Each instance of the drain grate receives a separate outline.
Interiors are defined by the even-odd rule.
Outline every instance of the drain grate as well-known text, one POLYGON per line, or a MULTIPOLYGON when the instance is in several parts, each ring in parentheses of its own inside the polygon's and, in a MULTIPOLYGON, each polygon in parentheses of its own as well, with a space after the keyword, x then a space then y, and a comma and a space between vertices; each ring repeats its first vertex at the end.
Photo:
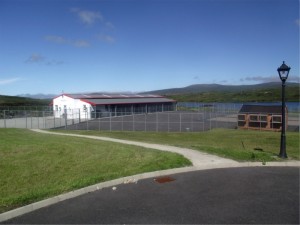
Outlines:
POLYGON ((158 183, 165 183, 174 181, 175 179, 171 177, 167 176, 163 177, 161 177, 153 179, 158 183))

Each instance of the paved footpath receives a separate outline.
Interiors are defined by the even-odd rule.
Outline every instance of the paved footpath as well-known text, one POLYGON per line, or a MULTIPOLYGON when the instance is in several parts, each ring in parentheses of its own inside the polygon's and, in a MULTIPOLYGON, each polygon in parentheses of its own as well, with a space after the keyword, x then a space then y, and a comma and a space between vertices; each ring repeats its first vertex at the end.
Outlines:
MULTIPOLYGON (((37 129, 32 129, 32 131, 48 134, 56 135, 69 136, 84 138, 94 139, 98 140, 114 142, 131 145, 154 149, 163 151, 167 151, 177 153, 182 155, 191 161, 193 165, 194 169, 198 169, 223 168, 233 167, 250 166, 260 166, 263 164, 259 162, 254 163, 250 162, 242 163, 229 159, 227 159, 206 153, 190 149, 158 144, 153 144, 141 142, 125 140, 113 138, 87 135, 70 134, 62 133, 51 132, 43 130, 37 129)), ((288 161, 284 162, 269 162, 268 165, 271 166, 299 166, 299 161, 288 161)))
MULTIPOLYGON (((180 168, 153 172, 126 177, 97 184, 71 192, 38 202, 1 214, 0 215, 0 222, 5 221, 20 216, 18 220, 12 220, 7 222, 26 223, 34 223, 34 221, 41 221, 38 223, 55 223, 60 221, 60 223, 67 223, 71 221, 75 214, 77 214, 77 209, 70 214, 68 214, 70 217, 64 219, 63 213, 61 220, 54 221, 48 216, 42 213, 41 220, 38 220, 33 211, 42 212, 47 212, 47 209, 58 206, 61 204, 67 203, 75 199, 75 206, 65 205, 65 209, 68 211, 70 206, 75 208, 81 204, 76 202, 81 196, 90 196, 89 193, 93 192, 102 194, 98 190, 111 190, 111 187, 117 186, 118 190, 120 185, 124 185, 124 183, 135 184, 140 184, 142 180, 152 180, 156 177, 171 175, 174 176, 179 176, 188 177, 180 179, 176 177, 179 181, 174 183, 180 186, 178 190, 176 188, 167 190, 176 193, 173 191, 177 190, 179 195, 185 198, 190 195, 183 190, 181 192, 180 188, 186 185, 191 186, 194 188, 202 190, 207 193, 209 189, 215 190, 220 188, 220 186, 227 185, 221 175, 215 175, 215 170, 208 170, 206 169, 227 168, 231 168, 228 173, 232 175, 228 177, 229 181, 232 180, 243 179, 247 173, 253 173, 249 171, 244 174, 238 173, 240 168, 233 168, 236 167, 252 167, 267 167, 258 162, 254 163, 245 162, 247 163, 240 163, 234 160, 226 159, 216 156, 189 149, 157 144, 151 144, 140 142, 123 140, 111 138, 91 136, 50 132, 37 129, 33 129, 32 131, 48 134, 56 135, 73 136, 83 138, 87 138, 105 141, 108 141, 138 146, 166 151, 174 152, 182 155, 188 159, 193 163, 193 167, 180 168), (209 176, 218 176, 218 180, 222 179, 225 183, 215 184, 211 183, 207 186, 203 183, 196 185, 195 179, 198 179, 198 175, 202 177, 201 179, 205 180, 210 179, 209 176), (241 175, 236 176, 232 173, 237 173, 241 175), (43 220, 47 217, 50 220, 43 220), (207 170, 207 173, 201 170, 207 170), (23 221, 22 218, 28 218, 23 221)), ((284 184, 280 187, 285 188, 289 191, 290 186, 286 186, 289 184, 295 188, 295 180, 296 182, 296 189, 299 190, 299 161, 287 161, 283 162, 268 162, 267 165, 272 167, 276 166, 283 167, 281 166, 293 167, 293 168, 281 170, 288 174, 292 171, 294 184, 290 184, 290 182, 284 183, 277 181, 284 184)), ((125 223, 135 221, 139 223, 161 223, 159 222, 168 223, 181 223, 181 221, 169 219, 164 222, 159 220, 149 218, 149 220, 140 221, 138 217, 131 217, 137 220, 121 220, 125 223)), ((105 223, 117 223, 122 222, 117 220, 104 220, 103 217, 94 220, 90 220, 82 214, 82 220, 74 220, 75 223, 81 223, 83 221, 89 221, 95 223, 102 223, 106 221, 105 223)), ((149 202, 151 202, 151 195, 156 197, 156 192, 151 189, 149 185, 149 202)), ((165 210, 158 199, 157 204, 152 206, 161 209, 157 211, 165 210)), ((255 181, 255 175, 251 175, 251 179, 245 183, 249 184, 255 181)), ((186 220, 190 223, 199 223, 198 219, 196 220, 186 220)), ((260 179, 263 179, 272 181, 270 176, 266 176, 260 179)), ((277 182, 273 181, 274 185, 278 186, 276 177, 272 176, 277 182)), ((294 201, 290 204, 294 204, 297 199, 299 200, 299 191, 293 194, 298 193, 298 198, 294 201)), ((236 190, 234 185, 227 190, 236 190)), ((271 190, 273 186, 269 186, 265 187, 259 187, 262 188, 267 188, 271 190)), ((210 220, 203 220, 203 223, 211 223, 210 220)), ((87 206, 86 210, 90 207, 87 205, 95 203, 88 203, 83 203, 87 206)), ((286 196, 289 198, 295 198, 296 196, 286 196)), ((284 177, 278 171, 279 177, 284 177)), ((99 216, 96 211, 90 210, 94 213, 99 216)), ((267 175, 270 174, 276 174, 268 171, 267 175)), ((181 200, 179 198, 177 203, 179 204, 181 200)), ((194 207, 200 207, 196 203, 194 207)), ((217 223, 224 222, 216 220, 217 223)), ((54 216, 57 212, 54 209, 54 216)), ((296 220, 295 215, 292 221, 296 220)), ((179 215, 174 215, 175 219, 179 215)), ((260 198, 264 198, 264 195, 259 197, 260 198)), ((251 185, 247 187, 251 189, 251 185)), ((251 168, 254 169, 255 170, 258 168, 251 168)), ((189 204, 187 202, 183 204, 189 204)), ((271 208, 274 208, 273 204, 271 208)), ((86 215, 90 215, 88 212, 86 215)), ((149 217, 143 217, 147 219, 149 217)), ((84 224, 89 222, 83 222, 84 224)), ((107 213, 111 216, 108 211, 107 213)), ((247 188, 243 186, 242 188, 247 188)), ((109 204, 108 200, 107 204, 109 204)))
POLYGON ((194 167, 202 167, 206 165, 211 165, 216 166, 222 164, 222 165, 226 164, 231 166, 238 165, 238 162, 229 159, 225 159, 217 156, 204 153, 198 151, 185 148, 181 148, 172 146, 156 144, 152 144, 148 143, 134 141, 124 140, 114 138, 94 136, 88 135, 81 135, 73 134, 59 133, 51 132, 43 130, 36 129, 32 129, 32 131, 38 132, 46 134, 58 135, 69 136, 93 139, 105 141, 115 142, 129 145, 133 145, 148 148, 164 151, 167 151, 177 153, 182 155, 191 161, 194 167))

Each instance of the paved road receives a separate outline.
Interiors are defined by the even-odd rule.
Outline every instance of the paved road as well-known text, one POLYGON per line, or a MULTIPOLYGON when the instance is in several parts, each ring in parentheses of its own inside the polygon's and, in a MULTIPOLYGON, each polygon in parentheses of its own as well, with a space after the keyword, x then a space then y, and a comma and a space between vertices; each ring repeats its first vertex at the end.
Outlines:
POLYGON ((5 222, 10 223, 43 224, 47 223, 56 224, 68 224, 72 223, 81 224, 130 224, 134 223, 145 224, 166 224, 170 223, 177 224, 262 224, 299 224, 299 167, 248 167, 240 168, 216 169, 184 173, 169 176, 173 181, 159 183, 152 178, 139 181, 135 183, 123 184, 116 186, 116 190, 106 188, 55 204, 5 222))

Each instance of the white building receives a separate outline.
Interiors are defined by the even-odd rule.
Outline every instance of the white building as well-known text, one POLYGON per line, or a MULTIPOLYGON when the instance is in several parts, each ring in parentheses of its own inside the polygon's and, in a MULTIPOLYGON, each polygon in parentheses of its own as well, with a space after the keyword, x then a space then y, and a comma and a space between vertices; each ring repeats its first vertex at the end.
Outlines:
POLYGON ((61 118, 67 116, 68 119, 87 119, 104 117, 111 116, 132 115, 130 114, 146 113, 168 111, 172 111, 176 110, 176 101, 171 99, 166 98, 162 96, 157 95, 133 94, 62 94, 62 95, 55 97, 52 102, 53 106, 54 116, 57 118, 61 118))

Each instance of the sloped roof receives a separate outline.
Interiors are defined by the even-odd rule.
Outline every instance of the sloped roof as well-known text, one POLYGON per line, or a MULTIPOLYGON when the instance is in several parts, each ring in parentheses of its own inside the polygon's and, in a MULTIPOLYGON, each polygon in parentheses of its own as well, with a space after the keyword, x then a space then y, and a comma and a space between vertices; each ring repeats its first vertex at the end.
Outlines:
POLYGON ((72 98, 77 99, 113 99, 130 98, 159 98, 163 97, 159 95, 147 94, 116 94, 102 93, 98 93, 96 94, 63 94, 65 95, 72 98))
POLYGON ((256 114, 263 113, 268 114, 266 113, 275 114, 281 114, 281 105, 272 105, 274 106, 266 105, 243 105, 239 112, 240 113, 251 113, 256 114))
POLYGON ((96 105, 127 104, 138 104, 157 103, 171 103, 176 102, 175 100, 166 98, 162 96, 158 95, 148 94, 100 94, 96 93, 98 94, 62 94, 64 95, 74 99, 79 99, 92 105, 96 105))
POLYGON ((81 99, 93 105, 106 105, 115 104, 113 105, 120 104, 138 104, 157 103, 170 103, 175 102, 174 100, 160 97, 161 98, 125 98, 103 99, 81 99))

